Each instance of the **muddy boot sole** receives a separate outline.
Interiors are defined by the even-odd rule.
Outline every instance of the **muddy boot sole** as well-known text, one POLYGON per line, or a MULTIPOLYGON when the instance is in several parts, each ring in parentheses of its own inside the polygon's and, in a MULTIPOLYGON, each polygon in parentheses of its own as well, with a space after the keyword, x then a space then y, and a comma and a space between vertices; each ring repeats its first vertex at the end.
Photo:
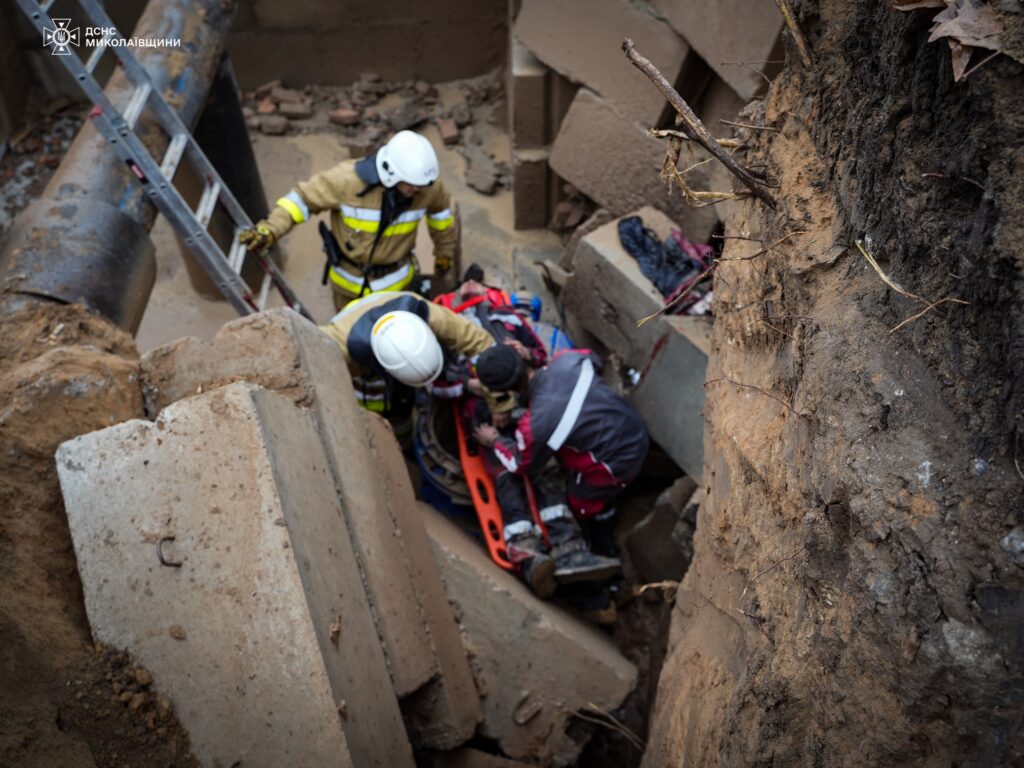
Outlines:
POLYGON ((618 559, 605 558, 608 562, 595 566, 588 567, 572 566, 560 569, 554 568, 554 577, 558 584, 566 584, 589 581, 602 581, 610 578, 621 572, 621 563, 618 559))
POLYGON ((555 575, 555 561, 548 556, 539 557, 524 574, 524 579, 534 594, 543 599, 549 598, 554 592, 557 586, 555 575))

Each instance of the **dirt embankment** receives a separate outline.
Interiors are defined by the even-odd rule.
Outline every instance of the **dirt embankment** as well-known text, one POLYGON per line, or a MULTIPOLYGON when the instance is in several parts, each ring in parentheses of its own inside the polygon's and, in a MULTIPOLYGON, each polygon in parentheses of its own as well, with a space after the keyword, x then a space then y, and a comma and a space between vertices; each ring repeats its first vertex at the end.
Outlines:
POLYGON ((795 2, 817 60, 814 75, 802 70, 795 52, 765 102, 749 108, 746 121, 778 130, 747 133, 756 148, 745 157, 780 179, 778 212, 748 201, 727 224, 727 233, 761 240, 730 240, 716 278, 716 327, 708 374, 705 484, 709 494, 698 525, 695 560, 679 592, 645 765, 1024 765, 1024 653, 1020 630, 1024 607, 1024 481, 1016 465, 1024 402, 1024 332, 1021 273, 1024 264, 1024 68, 1005 57, 995 57, 960 83, 953 83, 946 42, 927 44, 929 15, 896 12, 886 3, 795 2), (926 303, 899 294, 887 286, 854 245, 861 238, 889 277, 926 303), (970 303, 944 303, 894 331, 894 327, 945 296, 970 303), (742 261, 763 245, 778 244, 765 255, 742 261))
POLYGON ((92 650, 76 564, 53 457, 60 441, 144 414, 135 347, 131 337, 81 307, 30 301, 18 310, 9 298, 0 302, 4 331, 0 339, 0 661, 0 765, 83 768, 99 766, 193 766, 187 743, 168 710, 156 714, 156 693, 138 683, 128 686, 125 655, 92 650), (137 698, 120 700, 127 691, 137 698))

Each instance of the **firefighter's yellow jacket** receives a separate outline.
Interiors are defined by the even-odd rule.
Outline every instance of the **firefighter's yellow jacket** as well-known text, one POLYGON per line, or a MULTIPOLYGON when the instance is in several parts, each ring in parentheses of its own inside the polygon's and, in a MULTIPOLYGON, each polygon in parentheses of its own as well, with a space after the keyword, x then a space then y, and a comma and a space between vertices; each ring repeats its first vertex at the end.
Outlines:
POLYGON ((425 219, 434 244, 435 273, 442 274, 451 264, 455 254, 457 234, 449 195, 440 181, 420 190, 412 199, 409 207, 383 231, 376 245, 385 188, 379 184, 369 184, 357 173, 356 160, 345 161, 298 184, 288 193, 276 201, 276 206, 264 222, 278 239, 296 225, 323 211, 330 211, 330 225, 344 256, 356 264, 343 264, 331 269, 331 280, 342 290, 360 296, 364 276, 355 265, 378 267, 399 266, 375 280, 371 290, 400 290, 412 281, 415 271, 408 257, 414 247, 417 228, 421 219, 425 219))

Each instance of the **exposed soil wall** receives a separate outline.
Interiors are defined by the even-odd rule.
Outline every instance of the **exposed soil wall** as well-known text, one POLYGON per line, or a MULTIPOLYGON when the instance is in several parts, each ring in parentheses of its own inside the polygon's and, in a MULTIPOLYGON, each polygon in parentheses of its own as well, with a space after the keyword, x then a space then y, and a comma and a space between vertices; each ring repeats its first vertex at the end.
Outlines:
MULTIPOLYGON (((707 388, 704 478, 708 493, 696 534, 696 557, 679 592, 645 765, 1024 765, 1024 647, 1020 628, 1024 614, 1024 479, 1014 464, 1022 417, 1024 366, 1021 271, 1024 266, 1024 68, 1001 55, 954 84, 946 42, 927 44, 929 15, 896 12, 886 2, 794 2, 817 59, 817 74, 803 72, 794 51, 765 102, 749 108, 745 120, 779 130, 745 133, 758 149, 746 155, 747 164, 763 163, 780 182, 778 212, 748 201, 727 223, 727 234, 783 243, 750 260, 723 261, 716 276, 716 321, 707 388), (970 304, 942 304, 892 333, 893 328, 926 307, 889 289, 852 243, 867 236, 881 267, 897 284, 930 301, 954 296, 970 304)), ((743 259, 763 246, 747 240, 728 240, 724 259, 743 259)))

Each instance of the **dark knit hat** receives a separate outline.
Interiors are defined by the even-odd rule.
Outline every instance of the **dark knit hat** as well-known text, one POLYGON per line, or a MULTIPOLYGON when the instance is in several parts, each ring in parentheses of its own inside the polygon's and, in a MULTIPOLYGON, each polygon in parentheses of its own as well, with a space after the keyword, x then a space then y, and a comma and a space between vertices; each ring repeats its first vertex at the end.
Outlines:
POLYGON ((496 344, 483 352, 479 355, 475 366, 478 378, 482 384, 490 390, 501 391, 516 389, 519 385, 525 372, 525 365, 519 354, 510 346, 503 344, 496 344))

